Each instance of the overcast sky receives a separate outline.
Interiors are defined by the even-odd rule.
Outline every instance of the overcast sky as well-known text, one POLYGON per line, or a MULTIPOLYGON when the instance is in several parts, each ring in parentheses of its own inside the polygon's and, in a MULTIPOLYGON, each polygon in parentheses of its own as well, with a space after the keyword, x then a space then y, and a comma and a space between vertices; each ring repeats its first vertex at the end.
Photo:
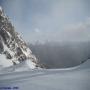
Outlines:
POLYGON ((16 31, 20 32, 24 39, 29 42, 33 42, 32 43, 38 40, 39 41, 43 42, 48 40, 49 41, 85 41, 90 40, 90 0, 0 0, 0 4, 4 9, 6 13, 10 18, 10 19, 13 23, 16 29, 16 31))

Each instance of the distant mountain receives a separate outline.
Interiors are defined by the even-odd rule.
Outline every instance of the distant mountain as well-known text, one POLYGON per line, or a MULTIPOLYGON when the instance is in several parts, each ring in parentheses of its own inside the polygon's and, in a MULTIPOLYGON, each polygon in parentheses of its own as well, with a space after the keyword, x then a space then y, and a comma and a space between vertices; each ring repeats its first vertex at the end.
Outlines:
POLYGON ((19 34, 19 33, 16 32, 13 25, 12 24, 9 20, 9 19, 4 13, 3 9, 0 7, 0 66, 6 67, 18 64, 22 62, 27 60, 29 61, 28 64, 30 68, 37 68, 35 67, 39 65, 37 64, 38 62, 36 58, 32 53, 30 49, 28 47, 25 42, 21 37, 19 34))

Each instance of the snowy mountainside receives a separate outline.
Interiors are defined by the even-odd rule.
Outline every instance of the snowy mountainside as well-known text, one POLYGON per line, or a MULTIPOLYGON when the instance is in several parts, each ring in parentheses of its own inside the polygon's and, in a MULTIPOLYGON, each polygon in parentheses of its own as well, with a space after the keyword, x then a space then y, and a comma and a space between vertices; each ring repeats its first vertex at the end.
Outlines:
MULTIPOLYGON (((14 27, 9 20, 9 19, 4 13, 3 9, 0 7, 0 66, 7 67, 9 66, 18 64, 24 61, 29 60, 32 62, 33 67, 29 67, 31 68, 35 68, 37 65, 37 60, 35 56, 33 55, 31 51, 28 47, 25 42, 19 34, 19 33, 16 32, 14 28, 14 27)), ((29 61, 28 63, 30 63, 29 61)))

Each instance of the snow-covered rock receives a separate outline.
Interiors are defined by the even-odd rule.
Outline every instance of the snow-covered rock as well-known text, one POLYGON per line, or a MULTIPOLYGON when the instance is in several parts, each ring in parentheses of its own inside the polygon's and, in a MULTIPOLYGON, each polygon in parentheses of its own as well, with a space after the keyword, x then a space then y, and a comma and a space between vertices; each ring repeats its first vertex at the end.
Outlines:
POLYGON ((16 65, 26 60, 28 60, 28 65, 31 69, 36 68, 37 64, 37 60, 35 56, 32 54, 31 50, 30 50, 25 42, 19 34, 19 33, 16 32, 13 25, 12 24, 9 20, 9 19, 4 13, 3 9, 0 7, 0 66, 7 67, 12 65, 16 65))

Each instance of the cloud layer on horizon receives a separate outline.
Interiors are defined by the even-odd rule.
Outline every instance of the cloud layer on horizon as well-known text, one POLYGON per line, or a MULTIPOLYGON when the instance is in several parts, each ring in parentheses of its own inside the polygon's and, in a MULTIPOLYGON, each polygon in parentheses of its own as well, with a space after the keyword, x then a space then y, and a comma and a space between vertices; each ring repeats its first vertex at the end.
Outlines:
POLYGON ((90 18, 89 20, 90 15, 89 8, 90 8, 89 3, 90 1, 88 0, 67 0, 69 1, 65 0, 37 0, 39 1, 33 0, 5 0, 2 5, 5 10, 5 11, 7 14, 11 19, 11 20, 14 24, 16 28, 16 30, 20 32, 23 36, 25 40, 32 42, 34 42, 38 40, 42 42, 43 41, 74 41, 85 40, 89 40, 90 36, 89 34, 90 32, 90 18))

